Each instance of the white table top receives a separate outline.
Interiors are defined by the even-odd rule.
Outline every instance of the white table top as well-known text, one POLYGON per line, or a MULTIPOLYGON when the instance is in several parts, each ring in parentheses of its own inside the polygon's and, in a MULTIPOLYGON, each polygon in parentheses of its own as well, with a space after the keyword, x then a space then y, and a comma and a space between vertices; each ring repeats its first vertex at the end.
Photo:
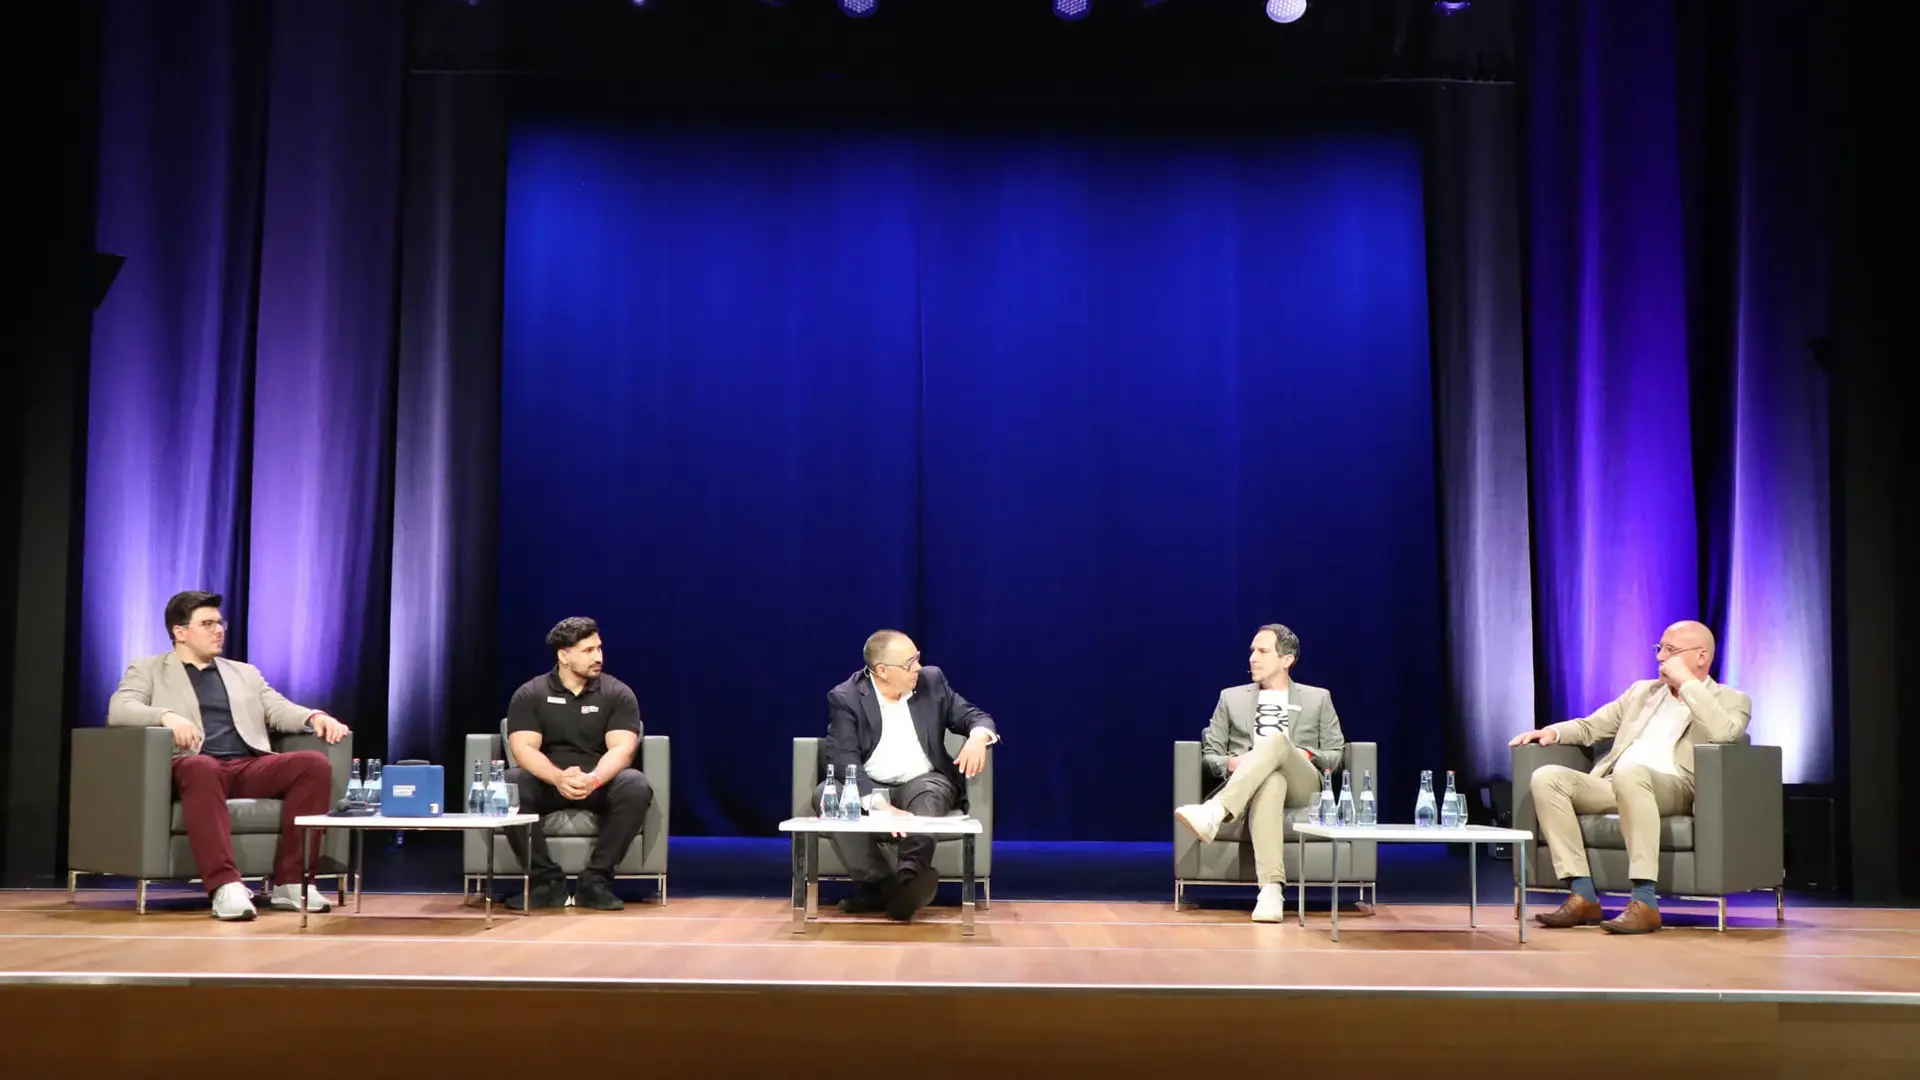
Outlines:
POLYGON ((1481 825, 1471 825, 1449 828, 1435 827, 1419 827, 1409 824, 1383 824, 1371 826, 1353 826, 1296 824, 1293 831, 1301 835, 1323 839, 1370 840, 1393 842, 1457 842, 1480 843, 1523 842, 1534 839, 1530 831, 1481 825))
POLYGON ((493 816, 462 813, 437 816, 421 816, 409 817, 380 815, 362 816, 301 815, 295 818, 295 827, 338 828, 370 828, 404 830, 459 830, 490 829, 530 825, 539 820, 538 815, 528 813, 493 816))
POLYGON ((864 815, 857 821, 811 817, 797 817, 782 822, 779 827, 781 832, 856 833, 894 833, 952 835, 982 834, 984 830, 981 822, 974 818, 953 816, 929 817, 913 815, 864 815))

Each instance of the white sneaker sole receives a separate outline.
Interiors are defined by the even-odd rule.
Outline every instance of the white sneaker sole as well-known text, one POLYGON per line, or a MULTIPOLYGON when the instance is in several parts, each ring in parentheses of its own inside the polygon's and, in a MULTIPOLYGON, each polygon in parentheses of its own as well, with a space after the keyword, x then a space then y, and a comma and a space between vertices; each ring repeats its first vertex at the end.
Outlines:
POLYGON ((1277 924, 1285 921, 1286 914, 1284 908, 1272 912, 1256 910, 1252 915, 1252 921, 1258 923, 1277 924))
MULTIPOLYGON (((297 901, 278 898, 269 899, 269 905, 273 910, 298 913, 301 909, 297 901)), ((306 910, 310 913, 324 913, 332 910, 332 903, 323 901, 320 905, 309 904, 306 910)))
MULTIPOLYGON (((1212 842, 1215 837, 1190 818, 1189 819, 1183 811, 1175 810, 1175 818, 1198 838, 1203 841, 1212 842)), ((1217 834, 1217 829, 1213 832, 1217 834)))
POLYGON ((212 917, 220 921, 253 921, 257 916, 257 910, 249 909, 242 912, 230 913, 213 912, 212 917))

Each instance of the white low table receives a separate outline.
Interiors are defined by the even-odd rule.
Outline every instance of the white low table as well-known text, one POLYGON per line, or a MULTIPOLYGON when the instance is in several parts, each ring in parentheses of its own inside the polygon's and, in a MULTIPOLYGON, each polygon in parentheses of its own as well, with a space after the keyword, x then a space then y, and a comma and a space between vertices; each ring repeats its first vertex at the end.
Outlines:
MULTIPOLYGON (((364 866, 363 839, 368 830, 423 831, 459 831, 482 830, 492 833, 511 827, 525 827, 530 848, 533 825, 539 821, 539 815, 528 813, 494 816, 462 813, 423 817, 303 815, 296 817, 294 825, 301 830, 302 878, 301 929, 307 927, 306 890, 311 889, 313 881, 307 830, 347 829, 353 832, 349 868, 354 884, 354 912, 360 912, 360 874, 364 866)), ((486 843, 487 855, 485 921, 490 927, 494 878, 494 846, 490 837, 486 843)), ((530 881, 527 868, 522 866, 523 897, 530 896, 530 881)), ((523 906, 521 914, 531 915, 531 907, 523 906)))
MULTIPOLYGON (((1470 894, 1469 927, 1477 927, 1477 849, 1482 843, 1513 843, 1520 881, 1526 881, 1526 850, 1532 843, 1534 835, 1530 831, 1479 825, 1470 825, 1447 828, 1392 824, 1368 826, 1334 826, 1301 824, 1294 827, 1300 844, 1300 867, 1305 868, 1305 839, 1309 837, 1329 840, 1425 843, 1465 843, 1470 851, 1470 894)), ((1519 922, 1519 942, 1525 944, 1527 932, 1526 903, 1522 892, 1519 922)), ((1333 846, 1331 879, 1336 899, 1339 885, 1338 860, 1338 843, 1333 846)), ((1338 899, 1332 907, 1331 940, 1338 941, 1338 899)), ((1303 887, 1300 891, 1299 916, 1302 927, 1306 924, 1305 891, 1303 887)))
POLYGON ((830 833, 892 834, 958 836, 963 840, 962 882, 962 936, 974 935, 975 905, 975 838, 984 832, 981 822, 970 817, 956 816, 929 817, 913 815, 863 816, 857 821, 802 816, 781 822, 779 829, 793 837, 793 933, 804 933, 807 920, 817 917, 817 889, 820 836, 830 833))

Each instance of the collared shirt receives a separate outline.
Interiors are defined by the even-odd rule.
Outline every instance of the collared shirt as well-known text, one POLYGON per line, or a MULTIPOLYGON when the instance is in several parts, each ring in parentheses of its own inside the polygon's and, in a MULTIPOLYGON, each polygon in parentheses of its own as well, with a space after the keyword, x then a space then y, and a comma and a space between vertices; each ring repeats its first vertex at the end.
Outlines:
POLYGON ((864 766, 869 777, 876 782, 888 786, 896 786, 932 771, 932 764, 920 743, 909 707, 915 692, 909 691, 896 701, 889 701, 876 684, 870 687, 875 696, 881 718, 881 738, 864 766))
POLYGON ((643 729, 636 695, 625 683, 605 673, 587 682, 578 695, 567 688, 555 669, 522 685, 511 698, 508 711, 508 732, 532 731, 541 734, 541 752, 559 768, 578 767, 591 770, 607 751, 606 735, 608 731, 625 730, 640 736, 643 729))
POLYGON ((247 745, 234 726, 230 701, 224 680, 216 661, 202 668, 194 663, 182 662, 198 702, 204 739, 200 752, 218 758, 242 758, 256 755, 254 749, 247 745))
POLYGON ((1680 770, 1674 758, 1674 746, 1692 720, 1691 709, 1685 701, 1663 687, 1657 693, 1655 702, 1649 706, 1655 711, 1639 734, 1614 763, 1616 773, 1621 767, 1636 764, 1670 775, 1680 775, 1680 770))

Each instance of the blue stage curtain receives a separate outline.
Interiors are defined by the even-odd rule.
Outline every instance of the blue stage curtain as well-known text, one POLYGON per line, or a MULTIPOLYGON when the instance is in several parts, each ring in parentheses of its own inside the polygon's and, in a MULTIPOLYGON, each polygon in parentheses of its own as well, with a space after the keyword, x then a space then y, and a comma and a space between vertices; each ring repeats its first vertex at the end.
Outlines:
POLYGON ((90 386, 81 648, 81 723, 101 723, 107 697, 128 659, 166 649, 162 604, 176 590, 202 588, 226 594, 230 656, 253 660, 293 699, 333 711, 362 728, 361 750, 378 753, 382 740, 389 445, 403 8, 370 4, 202 2, 160 5, 114 0, 106 4, 98 243, 128 259, 115 288, 96 316, 90 386))
POLYGON ((1718 676, 1754 696, 1753 739, 1783 747, 1788 782, 1827 780, 1832 759, 1829 455, 1825 377, 1806 346, 1825 328, 1817 132, 1822 124, 1807 47, 1818 27, 1817 5, 1584 3, 1533 6, 1527 128, 1534 517, 1546 720, 1584 714, 1655 671, 1653 644, 1669 621, 1701 617, 1719 636, 1718 676))
POLYGON ((134 0, 109 0, 104 7, 97 245, 128 257, 113 289, 95 316, 88 402, 88 444, 79 659, 81 724, 102 724, 108 697, 128 661, 169 647, 162 610, 169 595, 200 587, 227 594, 230 648, 245 654, 244 538, 249 480, 254 283, 261 162, 265 133, 266 11, 258 6, 206 3, 159 6, 134 0))
POLYGON ((1143 838, 1165 835, 1170 741, 1199 736, 1221 688, 1246 680, 1246 646, 1259 623, 1283 620, 1304 638, 1300 678, 1332 688, 1352 738, 1382 741, 1388 807, 1410 800, 1413 769, 1444 767, 1433 451, 1419 152, 1410 137, 1128 142, 1063 136, 594 132, 543 127, 516 136, 511 163, 502 453, 502 688, 547 666, 538 639, 554 619, 579 612, 608 618, 609 670, 634 680, 651 726, 676 738, 677 832, 758 833, 786 812, 787 738, 823 731, 825 690, 858 666, 862 636, 880 625, 907 629, 963 692, 1003 721, 997 817, 1005 837, 1143 838))
MULTIPOLYGON (((404 20, 384 4, 299 2, 275 4, 260 249, 249 553, 249 655, 292 700, 375 720, 384 714, 394 343, 400 182, 404 20)), ((358 747, 369 756, 382 748, 377 723, 358 747)))

